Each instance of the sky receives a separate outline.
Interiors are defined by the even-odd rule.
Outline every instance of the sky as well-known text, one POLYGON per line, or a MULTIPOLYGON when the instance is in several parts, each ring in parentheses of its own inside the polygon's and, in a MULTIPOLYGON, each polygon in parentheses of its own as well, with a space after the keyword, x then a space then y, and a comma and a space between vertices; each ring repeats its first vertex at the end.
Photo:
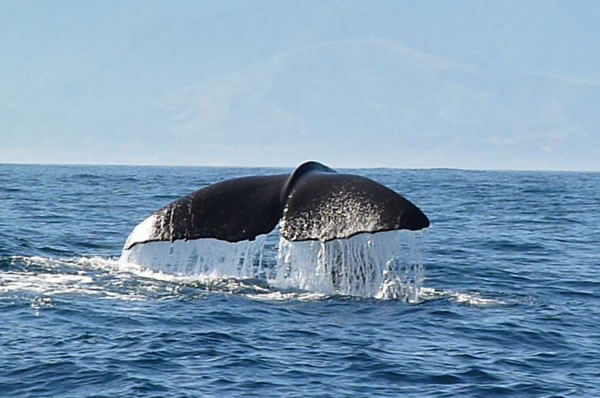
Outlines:
POLYGON ((224 166, 294 166, 310 158, 337 167, 363 167, 570 170, 600 171, 600 2, 595 0, 485 1, 322 1, 206 1, 100 0, 42 1, 0 0, 0 163, 203 165, 224 166))

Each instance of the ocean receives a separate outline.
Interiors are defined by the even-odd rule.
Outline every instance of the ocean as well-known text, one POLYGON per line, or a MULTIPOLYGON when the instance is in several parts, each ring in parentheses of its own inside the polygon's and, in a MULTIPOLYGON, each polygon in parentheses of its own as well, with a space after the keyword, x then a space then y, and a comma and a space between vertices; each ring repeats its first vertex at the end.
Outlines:
MULTIPOLYGON (((119 263, 122 247, 133 227, 157 209, 186 194, 217 181, 241 176, 280 173, 290 169, 171 167, 0 165, 0 397, 581 397, 600 397, 600 173, 506 171, 363 169, 350 170, 392 188, 419 206, 429 216, 431 227, 397 250, 417 250, 419 280, 411 299, 323 293, 277 286, 263 274, 247 278, 175 276, 119 263)), ((267 267, 276 263, 276 242, 265 254, 267 267)), ((277 230, 268 239, 278 242, 277 230)))

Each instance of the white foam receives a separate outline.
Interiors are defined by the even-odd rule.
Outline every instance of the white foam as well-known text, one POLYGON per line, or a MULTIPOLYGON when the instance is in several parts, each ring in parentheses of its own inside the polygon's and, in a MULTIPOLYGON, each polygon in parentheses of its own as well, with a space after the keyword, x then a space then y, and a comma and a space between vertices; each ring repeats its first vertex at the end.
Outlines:
POLYGON ((244 296, 252 300, 272 302, 285 301, 295 300, 302 301, 317 301, 325 299, 330 297, 324 294, 309 292, 300 292, 278 291, 272 291, 274 292, 255 294, 247 294, 244 296))
POLYGON ((481 292, 459 292, 447 290, 439 290, 432 288, 422 288, 420 294, 421 300, 426 301, 430 301, 440 299, 447 299, 459 305, 466 305, 476 307, 493 307, 505 305, 509 305, 509 303, 502 300, 482 297, 481 292))
MULTIPOLYGON (((71 269, 67 274, 62 268, 74 264, 80 264, 80 260, 60 259, 55 259, 39 257, 15 257, 14 261, 22 262, 25 266, 40 266, 41 270, 31 271, 27 269, 4 272, 0 275, 0 294, 9 294, 21 292, 27 292, 38 295, 43 298, 36 298, 32 303, 32 308, 39 310, 46 301, 43 297, 49 297, 57 295, 73 294, 92 295, 105 298, 127 300, 129 301, 143 299, 143 296, 129 292, 125 293, 106 289, 106 286, 98 283, 94 276, 82 269, 78 270, 71 269)), ((112 263, 108 260, 87 260, 99 268, 103 268, 112 263)), ((53 301, 48 298, 48 303, 53 301)))

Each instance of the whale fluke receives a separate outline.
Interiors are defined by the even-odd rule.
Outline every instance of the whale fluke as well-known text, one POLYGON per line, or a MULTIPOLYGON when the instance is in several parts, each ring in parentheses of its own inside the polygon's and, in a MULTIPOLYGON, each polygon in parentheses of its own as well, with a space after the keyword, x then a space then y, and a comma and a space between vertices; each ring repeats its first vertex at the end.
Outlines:
POLYGON ((324 242, 334 239, 344 239, 360 233, 372 233, 398 229, 419 230, 429 226, 429 219, 419 208, 394 191, 368 178, 356 175, 339 173, 320 163, 312 161, 301 164, 290 174, 244 177, 223 181, 201 189, 179 199, 159 210, 137 225, 126 241, 124 250, 128 250, 136 245, 150 242, 188 240, 211 238, 229 242, 254 240, 257 236, 270 233, 281 220, 280 234, 289 241, 318 240, 324 242))

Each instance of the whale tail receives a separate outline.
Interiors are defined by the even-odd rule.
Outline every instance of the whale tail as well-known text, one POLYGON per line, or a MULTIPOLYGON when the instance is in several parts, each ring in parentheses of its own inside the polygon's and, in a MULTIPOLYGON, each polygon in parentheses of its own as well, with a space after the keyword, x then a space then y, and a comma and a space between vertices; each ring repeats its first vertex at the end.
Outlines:
POLYGON ((137 226, 126 241, 124 251, 147 242, 189 240, 209 238, 230 242, 253 240, 259 235, 268 234, 281 221, 280 230, 282 237, 290 241, 316 240, 326 242, 335 239, 345 239, 357 234, 403 229, 419 230, 429 226, 429 219, 418 207, 394 191, 368 178, 356 175, 339 173, 320 163, 312 161, 302 164, 289 174, 244 177, 223 181, 201 189, 179 199, 157 211, 137 226))

